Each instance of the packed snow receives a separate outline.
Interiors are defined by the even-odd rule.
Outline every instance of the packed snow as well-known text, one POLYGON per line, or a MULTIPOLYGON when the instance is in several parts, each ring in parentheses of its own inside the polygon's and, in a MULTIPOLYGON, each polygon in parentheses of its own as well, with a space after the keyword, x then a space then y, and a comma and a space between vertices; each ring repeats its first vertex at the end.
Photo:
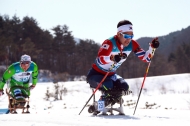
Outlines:
MULTIPOLYGON (((30 102, 30 114, 21 114, 21 110, 18 110, 18 114, 0 114, 0 126, 10 126, 14 125, 25 126, 87 126, 114 126, 118 125, 125 126, 123 125, 148 126, 190 126, 190 74, 178 74, 174 75, 171 75, 148 77, 146 79, 135 114, 133 115, 137 99, 138 94, 142 83, 143 78, 126 79, 126 80, 130 86, 130 88, 133 92, 133 94, 123 97, 124 101, 124 106, 125 116, 121 116, 116 112, 114 112, 114 115, 102 116, 103 115, 94 116, 88 112, 88 106, 92 103, 92 99, 85 108, 79 116, 79 113, 86 102, 92 94, 89 84, 84 81, 60 82, 56 84, 52 83, 53 82, 38 83, 34 90, 31 91, 30 102), (56 101, 54 97, 50 97, 47 101, 46 93, 48 88, 51 94, 55 93, 54 87, 58 84, 62 90, 63 88, 62 100, 57 100, 56 101)), ((8 99, 6 95, 3 95, 0 99, 0 109, 7 108, 8 104, 8 99)), ((98 90, 96 93, 96 98, 97 100, 101 94, 98 90)), ((114 107, 118 107, 117 103, 114 107)), ((6 86, 3 88, 6 89, 6 86)), ((60 99, 60 96, 57 97, 60 99)))

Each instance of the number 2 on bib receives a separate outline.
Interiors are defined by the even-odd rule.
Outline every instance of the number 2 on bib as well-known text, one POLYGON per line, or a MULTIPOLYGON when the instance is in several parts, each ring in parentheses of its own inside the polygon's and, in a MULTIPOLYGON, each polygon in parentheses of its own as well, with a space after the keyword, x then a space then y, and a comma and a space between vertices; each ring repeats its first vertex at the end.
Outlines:
POLYGON ((98 111, 103 111, 105 107, 104 101, 98 101, 98 111))

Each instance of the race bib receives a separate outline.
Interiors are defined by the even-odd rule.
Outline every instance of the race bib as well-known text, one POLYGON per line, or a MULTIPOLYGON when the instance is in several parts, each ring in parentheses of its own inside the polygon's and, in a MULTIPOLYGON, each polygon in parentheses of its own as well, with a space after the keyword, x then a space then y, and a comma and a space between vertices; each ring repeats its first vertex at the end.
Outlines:
POLYGON ((104 101, 98 101, 98 111, 103 111, 105 107, 104 101))

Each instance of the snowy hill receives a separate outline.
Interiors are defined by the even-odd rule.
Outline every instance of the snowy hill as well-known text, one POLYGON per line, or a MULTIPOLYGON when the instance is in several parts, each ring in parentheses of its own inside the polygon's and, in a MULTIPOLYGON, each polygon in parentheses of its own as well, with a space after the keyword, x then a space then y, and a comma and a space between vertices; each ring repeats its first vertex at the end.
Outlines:
MULTIPOLYGON (((119 125, 144 125, 149 126, 154 125, 158 126, 163 125, 180 126, 178 125, 189 126, 190 124, 190 83, 190 74, 178 74, 174 75, 159 76, 151 77, 147 77, 145 83, 139 102, 135 115, 133 115, 135 103, 137 99, 138 93, 142 83, 143 78, 127 79, 126 80, 129 84, 133 94, 128 96, 124 96, 124 109, 126 116, 102 116, 94 117, 87 112, 87 106, 80 115, 78 115, 80 111, 86 102, 92 94, 91 90, 88 85, 85 81, 63 82, 57 83, 67 89, 67 93, 63 94, 63 100, 58 100, 56 102, 52 96, 48 101, 44 100, 47 89, 48 87, 50 92, 54 91, 54 84, 50 82, 46 83, 39 83, 36 87, 31 93, 30 106, 31 106, 30 110, 31 114, 22 114, 16 115, 12 114, 0 114, 0 124, 8 126, 12 125, 37 126, 51 125, 56 126, 56 125, 79 126, 94 126, 107 125, 112 126, 119 125), (153 105, 152 107, 146 105, 153 105)), ((7 108, 7 96, 5 95, 0 98, 0 108, 7 108)), ((96 92, 96 100, 100 96, 100 92, 96 92)), ((92 103, 92 99, 89 103, 92 103)), ((116 112, 113 114, 117 114, 116 112)))

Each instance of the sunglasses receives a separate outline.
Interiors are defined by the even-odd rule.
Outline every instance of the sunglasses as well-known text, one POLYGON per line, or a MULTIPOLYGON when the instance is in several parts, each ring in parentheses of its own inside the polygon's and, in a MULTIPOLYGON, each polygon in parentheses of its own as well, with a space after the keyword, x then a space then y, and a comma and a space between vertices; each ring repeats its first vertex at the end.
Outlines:
POLYGON ((124 38, 127 39, 131 39, 135 36, 133 35, 125 34, 121 33, 121 36, 122 34, 124 38))
POLYGON ((29 65, 31 63, 28 61, 24 61, 20 63, 22 64, 26 65, 25 64, 29 65))

